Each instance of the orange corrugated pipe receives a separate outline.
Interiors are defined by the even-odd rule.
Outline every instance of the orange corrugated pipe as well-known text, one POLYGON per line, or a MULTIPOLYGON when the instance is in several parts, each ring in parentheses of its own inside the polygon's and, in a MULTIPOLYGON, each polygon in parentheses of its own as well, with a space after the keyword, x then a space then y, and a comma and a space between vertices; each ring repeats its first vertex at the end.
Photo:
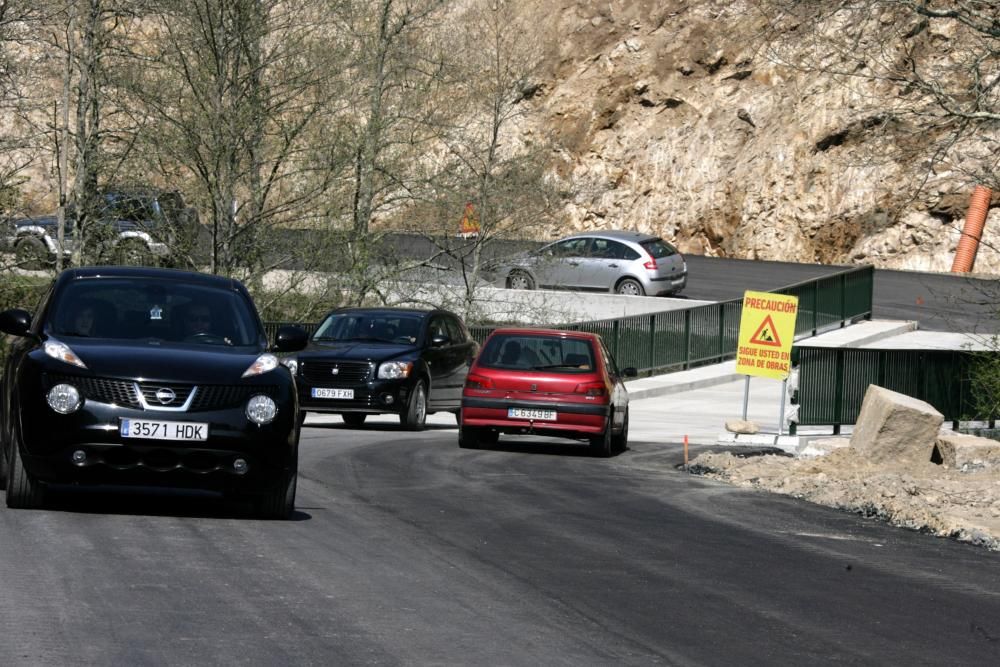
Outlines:
POLYGON ((965 223, 953 263, 951 272, 968 272, 972 270, 986 220, 992 193, 991 189, 978 184, 973 191, 965 223))

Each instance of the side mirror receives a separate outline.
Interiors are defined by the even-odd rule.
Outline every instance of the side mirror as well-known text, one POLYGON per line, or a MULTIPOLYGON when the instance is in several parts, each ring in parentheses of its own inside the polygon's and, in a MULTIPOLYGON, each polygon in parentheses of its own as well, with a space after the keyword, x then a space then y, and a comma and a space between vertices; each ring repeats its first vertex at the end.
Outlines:
POLYGON ((280 352, 293 352, 298 351, 304 348, 308 341, 308 333, 300 327, 292 325, 286 325, 280 327, 275 335, 274 350, 280 352))
POLYGON ((637 368, 632 367, 628 367, 621 370, 621 375, 626 378, 634 378, 638 376, 637 368))
POLYGON ((29 312, 22 309, 10 309, 0 313, 0 331, 16 336, 27 336, 31 325, 32 316, 29 312))
POLYGON ((446 335, 438 335, 431 338, 431 347, 441 347, 446 345, 450 343, 451 341, 450 337, 446 335))

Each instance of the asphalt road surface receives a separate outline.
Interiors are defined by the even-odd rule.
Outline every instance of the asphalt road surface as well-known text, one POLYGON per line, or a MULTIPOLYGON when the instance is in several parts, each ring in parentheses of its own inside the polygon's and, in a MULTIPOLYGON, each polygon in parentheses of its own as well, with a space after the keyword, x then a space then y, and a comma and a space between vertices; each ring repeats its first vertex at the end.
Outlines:
POLYGON ((305 665, 606 665, 997 664, 1000 659, 1000 570, 995 553, 778 496, 733 487, 680 471, 682 449, 639 432, 628 451, 611 459, 592 458, 577 444, 521 438, 488 450, 459 450, 450 414, 424 433, 405 433, 390 420, 351 431, 338 422, 304 428, 298 510, 292 522, 257 522, 213 495, 61 491, 50 510, 0 510, 0 643, 3 665, 180 664, 305 665))

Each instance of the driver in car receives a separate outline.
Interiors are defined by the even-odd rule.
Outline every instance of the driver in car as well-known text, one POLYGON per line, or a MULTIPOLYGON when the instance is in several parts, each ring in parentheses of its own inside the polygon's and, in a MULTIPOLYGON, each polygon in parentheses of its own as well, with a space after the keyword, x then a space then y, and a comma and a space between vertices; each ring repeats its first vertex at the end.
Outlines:
POLYGON ((211 310, 207 306, 195 304, 188 308, 183 315, 183 331, 185 338, 201 335, 213 335, 211 310))

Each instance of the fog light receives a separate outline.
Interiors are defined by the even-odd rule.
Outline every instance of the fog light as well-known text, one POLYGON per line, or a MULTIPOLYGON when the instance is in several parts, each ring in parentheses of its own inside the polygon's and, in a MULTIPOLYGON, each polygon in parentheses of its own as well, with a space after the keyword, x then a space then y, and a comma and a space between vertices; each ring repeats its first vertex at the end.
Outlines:
POLYGON ((249 400, 246 410, 247 417, 253 422, 259 425, 270 423, 275 417, 277 413, 277 407, 274 401, 270 397, 262 395, 256 395, 249 400))
POLYGON ((85 451, 81 450, 77 450, 72 453, 72 461, 76 466, 81 466, 85 464, 87 459, 87 455, 85 451))
POLYGON ((381 397, 382 402, 386 405, 390 405, 394 403, 394 397, 392 394, 384 393, 381 397))
POLYGON ((248 470, 248 464, 246 460, 241 458, 236 458, 233 463, 233 468, 236 473, 241 475, 245 474, 248 470))
POLYGON ((47 393, 47 401, 50 407, 55 411, 61 414, 68 414, 73 412, 79 408, 82 402, 79 392, 74 386, 67 384, 57 384, 47 393))

